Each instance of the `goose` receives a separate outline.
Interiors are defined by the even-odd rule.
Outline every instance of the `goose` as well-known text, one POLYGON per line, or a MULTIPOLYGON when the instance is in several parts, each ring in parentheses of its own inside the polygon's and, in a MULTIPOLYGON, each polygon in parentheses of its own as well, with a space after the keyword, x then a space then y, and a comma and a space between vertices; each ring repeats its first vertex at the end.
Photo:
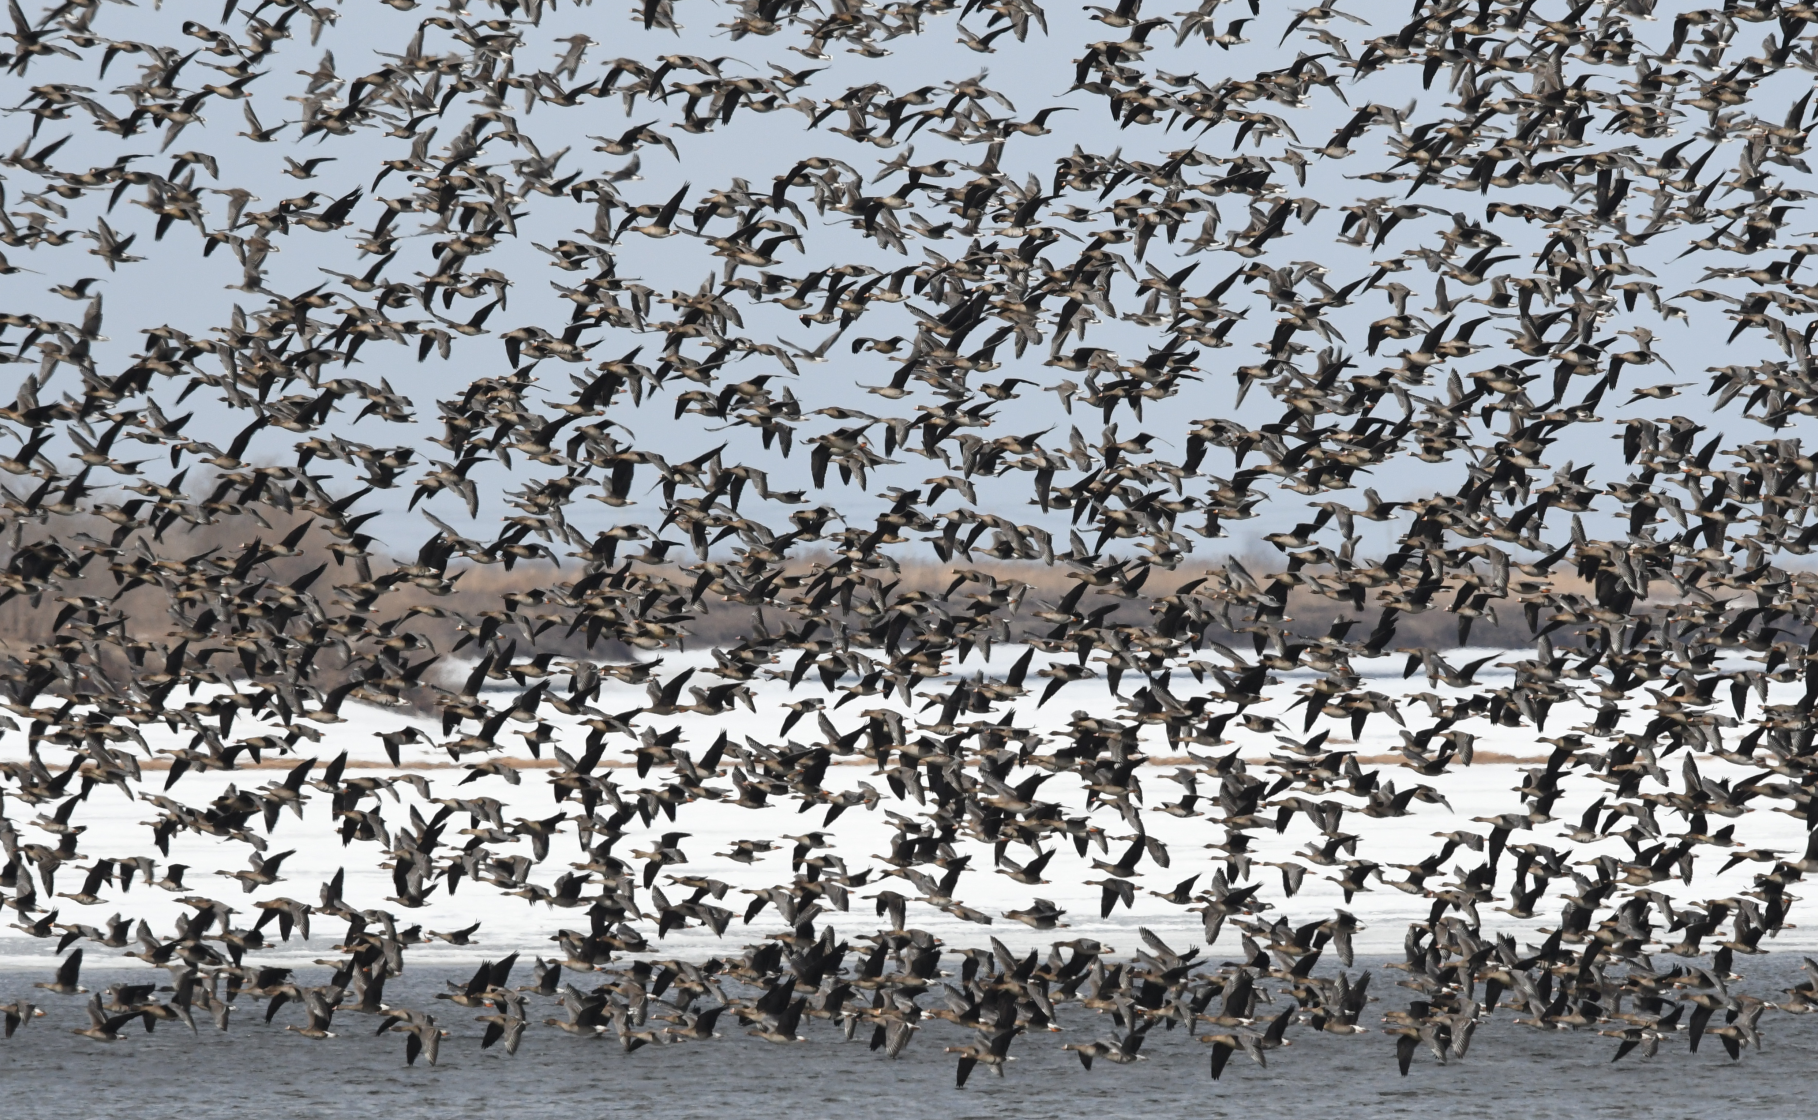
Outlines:
POLYGON ((302 1001, 308 1018, 305 1026, 287 1025, 284 1030, 299 1034, 306 1038, 319 1041, 337 1036, 330 1029, 335 1009, 320 990, 311 988, 302 990, 302 1001))
POLYGON ((34 987, 62 995, 84 994, 89 990, 79 985, 78 980, 83 958, 83 950, 79 947, 70 952, 61 963, 53 981, 35 982, 34 987))
POLYGON ((406 1034, 406 1065, 414 1065, 419 1056, 426 1057, 428 1064, 434 1066, 438 1064, 440 1039, 449 1035, 448 1031, 438 1028, 434 1017, 414 1010, 396 1009, 386 1012, 386 1018, 376 1033, 396 1032, 406 1034))
POLYGON ((102 1009, 99 996, 94 995, 86 1006, 91 1025, 84 1028, 71 1028, 72 1033, 97 1041, 110 1043, 120 1041, 119 1030, 133 1020, 141 1017, 142 1012, 134 1011, 108 1016, 102 1009))
POLYGON ((21 997, 8 1004, 0 1004, 0 1030, 4 1031, 0 1037, 10 1038, 21 1025, 28 1023, 34 1018, 43 1017, 46 1013, 21 997))

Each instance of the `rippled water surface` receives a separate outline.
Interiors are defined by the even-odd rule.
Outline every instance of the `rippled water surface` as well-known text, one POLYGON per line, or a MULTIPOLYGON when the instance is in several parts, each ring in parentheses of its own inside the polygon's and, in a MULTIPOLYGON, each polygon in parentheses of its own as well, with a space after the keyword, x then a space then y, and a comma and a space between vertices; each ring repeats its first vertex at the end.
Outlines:
MULTIPOLYGON (((430 1006, 453 1035, 442 1043, 439 1066, 405 1066, 403 1036, 372 1037, 376 1019, 344 1012, 335 1018, 337 1037, 316 1043, 281 1029, 303 1018, 294 1004, 264 1025, 262 1004, 242 996, 228 1034, 164 1025, 149 1037, 136 1027, 119 1044, 99 1044, 67 1033, 86 1022, 81 997, 42 996, 49 1013, 0 1045, 0 1115, 12 1120, 79 1120, 122 1117, 462 1117, 832 1117, 1312 1117, 1345 1116, 1672 1117, 1761 1114, 1810 1115, 1818 1073, 1818 1019, 1769 1011, 1763 1019, 1764 1048, 1732 1063, 1714 1038, 1691 1055, 1682 1036, 1649 1062, 1634 1054, 1612 1066, 1616 1042, 1587 1032, 1538 1032, 1514 1026, 1507 1006, 1478 1030, 1467 1059, 1441 1068, 1423 1049, 1406 1079, 1397 1074, 1392 1039, 1378 1032, 1335 1038, 1297 1026, 1265 1070, 1236 1055, 1219 1083, 1209 1080, 1208 1048, 1175 1031, 1153 1030, 1135 1066, 1098 1062, 1089 1073, 1060 1045, 1109 1032, 1110 1020, 1074 1005, 1059 1011, 1067 1032, 1017 1038, 1006 1078, 979 1069, 964 1090, 954 1088, 955 1059, 941 1050, 973 1037, 941 1021, 928 1021, 901 1057, 892 1062, 820 1020, 804 1026, 809 1041, 785 1047, 749 1038, 727 1017, 716 1042, 650 1046, 626 1055, 615 1041, 574 1039, 552 1028, 533 1026, 516 1057, 480 1049, 476 1013, 432 1000, 441 980, 413 963, 412 974, 386 989, 402 1005, 430 1006)), ((1796 980, 1797 954, 1781 954, 1737 966, 1748 978, 1739 987, 1768 998, 1796 980)), ((1373 1026, 1383 1010, 1403 1007, 1408 993, 1392 985, 1398 974, 1361 959, 1375 970, 1381 996, 1363 1018, 1373 1026)), ((0 991, 8 999, 27 991, 40 972, 0 971, 0 991)), ((84 979, 92 987, 162 974, 98 971, 84 979)), ((553 1000, 532 997, 533 1017, 562 1014, 553 1000)))

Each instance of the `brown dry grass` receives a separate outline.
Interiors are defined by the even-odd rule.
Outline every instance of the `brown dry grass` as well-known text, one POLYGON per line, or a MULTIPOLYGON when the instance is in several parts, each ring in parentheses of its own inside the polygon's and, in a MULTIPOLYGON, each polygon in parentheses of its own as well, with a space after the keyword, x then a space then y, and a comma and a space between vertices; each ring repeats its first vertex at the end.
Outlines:
MULTIPOLYGON (((176 525, 157 542, 144 530, 122 543, 119 557, 94 556, 80 575, 39 598, 15 594, 0 605, 0 651, 18 654, 52 640, 54 621, 70 596, 109 601, 124 615, 123 637, 159 650, 178 641, 181 626, 165 587, 152 582, 121 594, 121 577, 109 564, 130 563, 145 551, 176 560, 208 553, 229 563, 256 540, 273 544, 302 520, 262 524, 250 516, 235 514, 204 525, 176 525)), ((464 619, 509 608, 525 595, 573 580, 579 573, 578 560, 555 565, 536 561, 486 565, 457 560, 447 572, 456 590, 443 596, 402 584, 360 613, 372 628, 392 623, 425 639, 444 658, 457 653, 464 619)), ((1046 632, 1052 625, 1033 618, 1033 613, 1059 601, 1076 586, 1076 573, 1065 565, 996 561, 946 564, 908 558, 896 571, 878 569, 868 574, 900 592, 947 593, 958 573, 971 572, 1026 585, 1020 607, 1008 621, 1016 637, 1046 632)), ((357 569, 328 550, 334 539, 319 523, 303 540, 301 555, 273 559, 259 570, 261 577, 281 584, 296 581, 317 567, 324 569, 310 590, 334 613, 354 610, 339 588, 359 582, 357 569)), ((694 617, 685 624, 688 645, 731 645, 781 621, 780 612, 721 601, 710 594, 685 608, 694 617)), ((1339 619, 1355 619, 1362 633, 1373 625, 1382 608, 1369 601, 1363 611, 1297 587, 1288 603, 1286 627, 1300 636, 1321 636, 1339 619)), ((1450 595, 1441 595, 1432 609, 1399 617, 1395 645, 1443 648, 1457 644, 1457 617, 1444 610, 1450 595)), ((1 561, 18 547, 53 534, 73 547, 79 533, 97 544, 112 536, 112 525, 95 516, 65 516, 43 526, 26 526, 20 540, 3 542, 1 561)), ((1517 603, 1504 601, 1500 622, 1480 619, 1470 634, 1471 644, 1520 649, 1533 643, 1517 603)), ((536 648, 562 655, 623 661, 631 651, 613 640, 592 649, 560 623, 539 636, 536 648)), ((1170 571, 1155 569, 1142 593, 1151 600, 1204 575, 1216 565, 1204 562, 1170 571)), ((1082 607, 1113 605, 1111 624, 1144 625, 1150 618, 1147 601, 1109 598, 1090 591, 1082 607)), ((686 592, 696 578, 673 563, 643 569, 686 592)), ((375 575, 416 559, 406 544, 395 558, 374 553, 369 562, 375 575)), ((1259 580, 1280 566, 1278 555, 1240 557, 1259 580)), ((116 646, 99 646, 104 670, 126 672, 125 658, 116 646)), ((796 573, 828 563, 830 556, 804 555, 787 566, 796 573)), ((1249 642, 1215 622, 1207 636, 1236 646, 1249 642)), ((232 654, 217 659, 215 667, 232 678, 242 670, 232 654)), ((1563 571, 1553 582, 1558 590, 1585 592, 1576 579, 1563 571)), ((317 667, 332 674, 340 654, 325 652, 317 667)), ((427 712, 431 696, 411 697, 411 707, 427 712)), ((955 605, 980 584, 959 588, 955 605)), ((193 615, 206 604, 198 600, 187 607, 193 615)))

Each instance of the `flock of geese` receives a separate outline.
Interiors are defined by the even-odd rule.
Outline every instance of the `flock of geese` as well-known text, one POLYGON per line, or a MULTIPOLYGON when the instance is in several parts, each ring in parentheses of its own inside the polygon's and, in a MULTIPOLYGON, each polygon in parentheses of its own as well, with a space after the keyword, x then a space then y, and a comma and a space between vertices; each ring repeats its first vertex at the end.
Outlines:
POLYGON ((1166 15, 1135 1, 1049 14, 1031 0, 765 0, 347 6, 226 0, 221 12, 9 0, 3 197, 5 434, 0 892, 18 930, 63 954, 55 976, 1 1009, 9 1038, 52 1001, 87 1001, 87 1040, 254 1017, 317 1041, 359 1022, 433 1062, 456 1013, 509 1053, 545 1027, 634 1049, 741 1031, 779 1045, 831 1031, 897 1057, 934 1018, 975 1033, 955 1054, 959 1083, 1053 1030, 1084 1065, 1133 1063, 1156 1028, 1197 1036, 1218 1079, 1235 1053, 1261 1064, 1303 1030, 1391 1041, 1384 1059, 1459 1058, 1488 1018, 1615 1039, 1615 1058, 1715 1040, 1736 1059, 1779 1014, 1818 1009, 1818 974, 1770 999, 1744 992, 1738 968, 1793 922, 1798 881, 1818 868, 1818 579, 1789 561, 1818 545, 1817 466, 1798 433, 1818 409, 1818 295, 1801 241, 1818 8, 1775 0, 1670 7, 1652 0, 1459 0, 1295 9, 1214 0, 1166 15), (407 914, 460 887, 555 914, 552 956, 491 961, 422 1008, 384 1002, 413 944, 485 944, 477 928, 428 933, 407 914), (1021 956, 994 936, 957 946, 917 927, 917 914, 1061 931, 1062 907, 995 905, 1000 876, 1037 891, 1053 876, 1100 887, 1103 920, 1141 897, 1197 914, 1205 946, 1176 946, 1146 928, 1133 955, 1078 936, 1021 956), (887 813, 895 839, 865 864, 822 832, 737 842, 725 858, 775 864, 778 881, 744 895, 687 867, 688 817, 791 805, 826 830, 842 812, 887 813), (1418 863, 1372 861, 1369 821, 1430 811, 1484 735, 1538 742, 1505 812, 1445 831, 1418 863), (1422 899, 1391 985, 1353 968, 1354 916, 1296 911, 1306 875, 1422 899), (388 899, 277 895, 294 849, 335 840, 394 884, 388 899), (348 765, 346 704, 416 710, 443 732, 383 735, 393 770, 348 765), (182 324, 109 319, 232 257, 231 315, 199 286, 182 324), (186 882, 172 843, 245 847, 236 907, 186 882), (1495 683, 1442 654, 1477 624, 1527 635, 1495 683), (1027 90, 933 72, 962 49, 1048 63, 1027 90), (150 817, 139 852, 95 851, 84 830, 128 801, 150 817), (752 620, 696 674, 662 659, 729 611, 752 620), (753 944, 703 960, 663 959, 659 942, 680 928, 739 938, 753 944), (551 816, 507 820, 490 787, 548 780, 551 816), (1749 821, 1770 810, 1806 824, 1802 851, 1748 846, 1749 821), (322 983, 259 958, 294 941, 335 945, 322 983), (143 961, 147 980, 85 992, 85 952, 143 961), (797 695, 775 735, 741 712, 765 680, 797 695), (1192 818, 1212 856, 1168 850, 1144 819, 1192 818), (132 917, 148 889, 182 896, 174 929, 132 917), (1390 760, 1345 749, 1374 718, 1401 738, 1390 760), (1369 689, 1364 673, 1401 671, 1430 685, 1413 701, 1369 689), (1307 846, 1265 872, 1256 841, 1294 828, 1307 846), (1054 734, 1026 726, 1060 692, 1083 706, 1054 734), (925 85, 895 90, 865 74, 920 57, 925 85), (244 770, 212 801, 185 800, 195 774, 244 770), (1023 645, 1007 676, 967 670, 968 656, 1023 645), (1248 560, 1195 558, 1218 537, 1254 542, 1248 560), (930 553, 949 569, 933 591, 902 574, 930 553), (605 711, 606 686, 646 688, 646 704, 605 711), (333 836, 304 830, 308 803, 332 806, 333 836), (715 37, 744 59, 666 52, 715 37), (1655 413, 1692 384, 1699 418, 1655 413), (711 716, 717 737, 683 736, 682 714, 711 716), (1560 799, 1590 789, 1589 809, 1557 819, 1560 799))

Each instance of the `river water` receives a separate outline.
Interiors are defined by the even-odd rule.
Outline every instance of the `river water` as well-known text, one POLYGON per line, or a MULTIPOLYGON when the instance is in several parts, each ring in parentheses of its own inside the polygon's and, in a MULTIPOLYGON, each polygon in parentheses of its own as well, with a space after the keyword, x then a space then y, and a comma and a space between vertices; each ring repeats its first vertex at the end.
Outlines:
MULTIPOLYGON (((727 1016, 714 1042, 650 1045, 627 1055, 614 1039, 578 1039, 539 1023, 528 1032, 517 1055, 481 1050, 476 1014, 432 999, 444 979, 465 974, 415 963, 386 993, 405 1006, 432 1007, 447 1030, 438 1066, 405 1066, 402 1035, 373 1036, 375 1018, 341 1012, 334 1038, 314 1042, 282 1028, 304 1019, 294 1002, 265 1025, 262 1004, 242 995, 226 1035, 198 1016, 201 1034, 167 1023, 148 1036, 135 1025, 118 1044, 94 1043, 67 1032, 86 1023, 81 997, 42 996, 49 1012, 0 1045, 1 1115, 17 1120, 182 1116, 190 1120, 343 1116, 433 1120, 462 1116, 608 1117, 960 1118, 1426 1116, 1571 1117, 1687 1117, 1754 1114, 1809 1115, 1818 1073, 1818 1019, 1769 1011, 1763 1018, 1764 1048, 1733 1063, 1714 1038, 1689 1054, 1683 1033, 1650 1061, 1636 1053, 1611 1065, 1617 1042, 1586 1031, 1536 1031, 1514 1025, 1506 1005, 1478 1029, 1466 1059, 1441 1066, 1423 1048, 1406 1078, 1398 1075, 1392 1039, 1376 1031, 1340 1038, 1296 1026, 1264 1070, 1236 1054, 1217 1084, 1209 1078, 1208 1048, 1177 1031, 1153 1028, 1134 1066, 1097 1061, 1089 1072, 1061 1044, 1109 1036, 1110 1020, 1073 1004, 1059 1009, 1064 1032, 1018 1037, 1004 1079, 979 1068, 963 1090, 954 1088, 955 1059, 941 1048, 971 1041, 972 1033, 929 1019, 901 1056, 892 1061, 823 1021, 803 1023, 808 1042, 780 1046, 749 1037, 727 1016)), ((1739 964, 1747 989, 1765 996, 1796 981, 1797 955, 1778 954, 1739 964)), ((1406 1004, 1383 961, 1358 958, 1358 968, 1374 966, 1379 995, 1362 1020, 1374 1028, 1382 1011, 1406 1004)), ((0 970, 0 994, 19 996, 42 973, 0 970)), ((162 974, 103 970, 83 977, 90 987, 162 974)), ((562 1013, 555 1000, 532 996, 532 1020, 562 1013)))
MULTIPOLYGON (((516 1057, 481 1051, 475 1013, 432 999, 446 979, 466 979, 477 960, 521 951, 520 984, 556 927, 586 924, 584 914, 534 907, 473 882, 399 919, 446 931, 481 922, 472 947, 412 947, 405 976, 386 987, 388 1003, 432 1009, 447 1030, 439 1068, 405 1066, 403 1036, 371 1037, 377 1021, 345 1012, 335 1017, 336 1038, 315 1042, 282 1029, 304 1019, 294 1003, 267 1026, 260 1003, 243 996, 228 1034, 169 1025, 104 1045, 68 1033, 87 1022, 82 999, 34 991, 55 970, 54 943, 0 927, 0 1002, 36 993, 49 1012, 0 1045, 0 1120, 142 1117, 488 1116, 815 1117, 1318 1117, 1329 1116, 1676 1117, 1777 1110, 1789 1118, 1810 1114, 1810 1088, 1818 1084, 1818 1021, 1770 1010, 1763 1018, 1764 1049, 1732 1063, 1714 1038, 1690 1055, 1684 1037, 1611 1065, 1617 1042, 1590 1032, 1538 1032, 1513 1025, 1508 1006, 1479 1028, 1467 1059, 1441 1067, 1422 1049, 1405 1079, 1379 1018, 1411 997, 1381 965, 1397 956, 1408 922, 1424 919, 1430 902, 1380 884, 1349 901, 1314 867, 1295 898, 1264 892, 1292 923, 1323 919, 1343 905, 1366 923, 1352 972, 1375 968, 1366 1034, 1339 1038, 1296 1026, 1264 1070, 1237 1054, 1218 1084, 1208 1078, 1208 1048, 1177 1030, 1153 1029, 1136 1064, 1083 1069, 1061 1044, 1111 1036, 1110 1019, 1072 1004, 1060 1007, 1061 1033, 1018 1037, 1004 1079, 981 1068, 961 1091, 946 1046, 972 1042, 972 1033, 929 1018, 897 1061, 872 1052, 825 1021, 804 1022, 808 1042, 780 1047, 748 1036, 728 1015, 715 1042, 652 1045, 627 1055, 615 1040, 578 1040, 540 1022, 563 1013, 553 1000, 532 996, 532 1027, 516 1057)), ((1135 908, 1101 918, 1089 863, 1063 844, 1040 887, 992 874, 990 847, 961 842, 975 858, 958 894, 996 920, 985 928, 912 902, 908 920, 958 949, 998 937, 1019 953, 1068 937, 1092 936, 1121 958, 1141 947, 1137 926, 1153 929, 1180 951, 1202 944, 1199 916, 1151 895, 1224 863, 1203 846, 1224 834, 1212 816, 1143 815, 1149 830, 1175 854, 1168 870, 1144 864, 1135 908), (1066 909, 1068 929, 1042 934, 1002 917, 1040 897, 1066 909)), ((350 905, 384 908, 392 887, 373 844, 340 845, 324 793, 312 792, 301 819, 283 813, 269 839, 270 852, 295 849, 278 884, 247 894, 213 874, 245 867, 246 846, 189 833, 176 837, 168 860, 189 864, 188 888, 240 907, 239 928, 251 924, 254 902, 281 895, 314 902, 321 883, 344 867, 350 905)), ((1434 835, 1519 806, 1520 765, 1487 761, 1425 779, 1392 764, 1399 728, 1378 718, 1350 749, 1381 759, 1386 778, 1430 784, 1447 798, 1395 819, 1346 818, 1362 834, 1359 855, 1386 864, 1417 861, 1438 847, 1434 835)), ((688 833, 684 873, 713 876, 734 888, 723 904, 742 913, 750 890, 790 880, 788 844, 749 865, 722 856, 736 839, 772 838, 822 827, 822 812, 801 815, 787 801, 753 811, 708 801, 685 806, 677 822, 634 823, 618 850, 628 855, 671 828, 688 833)), ((153 807, 100 786, 75 811, 84 857, 147 853, 153 807)), ((1767 957, 1736 957, 1737 989, 1772 1001, 1799 979, 1800 952, 1818 945, 1818 924, 1798 902, 1767 957)), ((425 769, 438 794, 497 797, 507 821, 557 812, 544 771, 525 769, 520 786, 491 775, 456 789, 457 771, 425 769)), ((167 937, 185 896, 141 885, 86 905, 60 897, 61 921, 101 925, 112 912, 145 919, 167 937)), ((881 810, 921 811, 886 794, 877 812, 854 807, 825 832, 852 872, 876 864, 895 827, 881 810)), ((408 721, 350 704, 347 721, 304 749, 326 761, 345 748, 356 763, 384 767, 377 734, 408 721)), ((779 925, 773 909, 719 938, 699 927, 673 932, 646 957, 734 955, 779 925)), ((313 941, 278 943, 248 961, 297 967, 300 983, 325 984, 341 922, 317 918, 313 941)), ((680 717, 697 752, 720 727, 774 742, 786 689, 761 683, 755 712, 727 718, 680 717)), ((1616 838, 1573 847, 1560 834, 1605 789, 1581 775, 1532 839, 1561 846, 1578 859, 1629 853, 1616 838)), ((1735 822, 1740 843, 1796 852, 1805 846, 1803 822, 1761 806, 1735 822)), ((1708 857, 1691 885, 1669 879, 1657 889, 1690 902, 1740 895, 1761 866, 1745 863, 1720 876, 1708 857)), ((1536 945, 1558 922, 1563 879, 1529 920, 1483 909, 1484 930, 1536 945)), ((200 807, 235 782, 244 790, 283 777, 280 771, 186 774, 170 795, 200 807)), ((821 917, 853 942, 878 926, 868 895, 903 882, 877 878, 853 894, 851 911, 821 917)), ((90 943, 84 984, 168 978, 90 943)), ((1256 832, 1258 860, 1287 859, 1319 834, 1298 817, 1284 833, 1256 832)), ((1477 750, 1530 758, 1547 750, 1529 731, 1489 730, 1477 750)), ((533 880, 546 884, 581 854, 571 825, 565 825, 533 880)), ((1140 773, 1150 808, 1180 795, 1167 762, 1140 773)), ((377 803, 396 827, 410 809, 436 809, 403 783, 377 803)), ((1023 702, 1018 722, 1058 731, 1069 705, 1023 702)), ((1076 777, 1061 775, 1041 790, 1076 812, 1089 812, 1076 777)), ((1261 766, 1278 741, 1232 728, 1235 748, 1261 766)), ((829 790, 883 783, 864 766, 831 767, 829 790)), ((1425 685, 1387 674, 1370 685, 1404 698, 1425 685)), ((1214 965, 1239 952, 1231 927, 1204 957, 1214 965)), ((1703 756, 1706 777, 1741 777, 1748 772, 1703 756)), ((619 769, 613 779, 630 790, 662 781, 619 769)), ((80 888, 80 866, 60 871, 56 891, 80 888)), ((1093 816, 1114 838, 1125 830, 1113 812, 1093 816)), ((602 703, 608 711, 636 705, 635 689, 602 703)), ((181 746, 149 727, 152 748, 181 746)), ((144 788, 158 789, 165 775, 148 769, 144 788)), ((1285 715, 1286 696, 1257 710, 1285 715)), ((407 753, 431 763, 439 756, 418 746, 407 753)), ((568 976, 584 989, 603 977, 568 976)))

